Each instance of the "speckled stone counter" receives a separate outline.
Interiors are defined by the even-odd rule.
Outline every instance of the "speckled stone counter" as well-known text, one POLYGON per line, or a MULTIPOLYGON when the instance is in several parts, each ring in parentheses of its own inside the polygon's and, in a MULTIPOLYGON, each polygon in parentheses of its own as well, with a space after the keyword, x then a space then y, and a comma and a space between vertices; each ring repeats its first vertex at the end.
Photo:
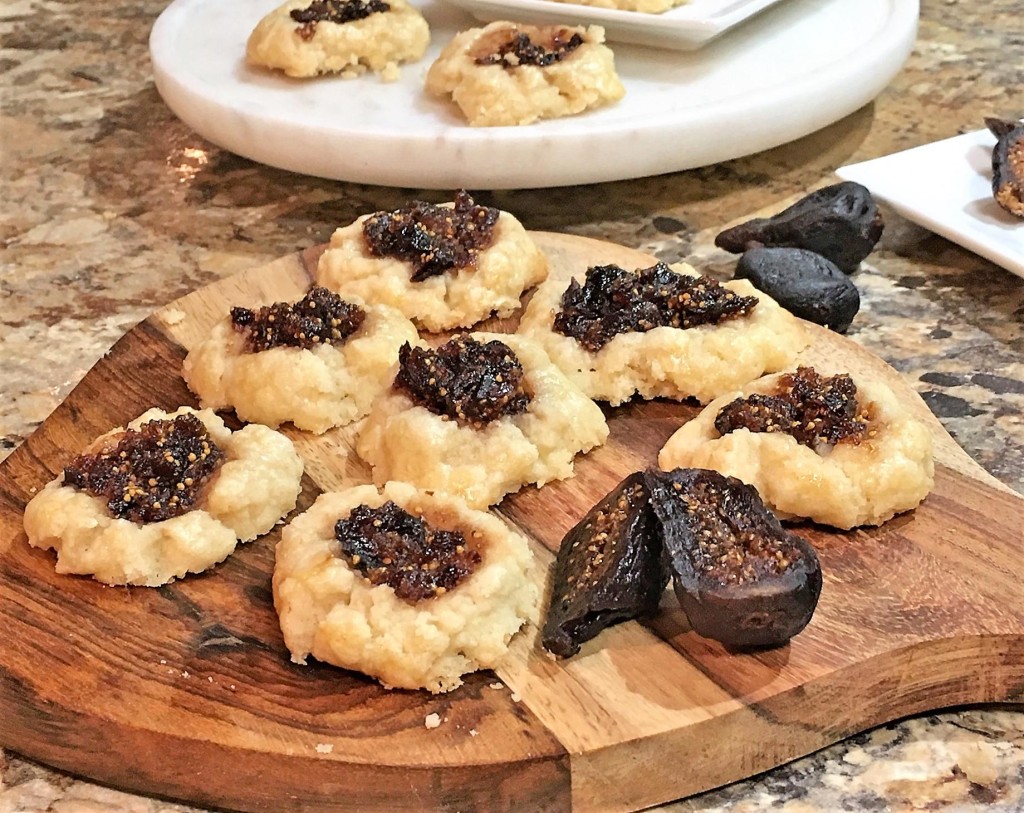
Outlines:
MULTIPOLYGON (((26 438, 117 338, 154 308, 209 282, 326 239, 334 227, 364 212, 399 205, 415 193, 299 177, 253 164, 205 143, 174 118, 157 97, 149 70, 145 38, 162 2, 8 0, 0 6, 0 90, 3 94, 0 306, 0 447, 4 455, 26 438)), ((610 239, 728 276, 734 260, 713 248, 713 237, 725 223, 778 206, 829 180, 835 167, 975 129, 986 114, 1019 115, 1024 97, 1024 27, 1019 0, 924 0, 918 46, 903 71, 874 104, 794 144, 719 166, 646 180, 547 191, 479 192, 480 200, 513 211, 527 226, 610 239)), ((887 211, 886 236, 856 279, 865 303, 849 335, 904 372, 959 442, 991 473, 1020 492, 1024 484, 1024 281, 887 211)), ((665 807, 677 813, 696 811, 1024 810, 1024 712, 986 709, 935 714, 883 727, 751 780, 665 807)), ((180 806, 108 790, 0 752, 0 812, 186 811, 180 806)))

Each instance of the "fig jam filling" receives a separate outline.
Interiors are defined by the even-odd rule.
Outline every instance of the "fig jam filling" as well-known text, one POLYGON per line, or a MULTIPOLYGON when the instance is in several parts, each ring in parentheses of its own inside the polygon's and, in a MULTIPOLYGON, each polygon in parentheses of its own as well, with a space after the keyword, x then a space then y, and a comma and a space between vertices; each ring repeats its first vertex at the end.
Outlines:
POLYGON ((736 504, 735 492, 723 477, 720 482, 710 479, 697 479, 684 489, 680 482, 672 482, 672 488, 687 515, 690 527, 699 531, 691 536, 695 542, 688 551, 696 571, 702 573, 702 577, 722 585, 741 585, 756 582, 767 577, 781 575, 794 566, 802 554, 789 536, 766 533, 761 518, 736 504))
POLYGON ((338 520, 335 526, 335 536, 347 561, 374 585, 388 584, 400 599, 413 603, 441 595, 454 588, 472 574, 481 561, 481 554, 467 543, 462 532, 436 529, 391 501, 378 508, 371 508, 364 504, 355 508, 347 519, 338 520))
POLYGON ((752 432, 783 432, 792 436, 801 444, 812 448, 820 444, 834 445, 840 443, 860 444, 870 433, 868 427, 870 416, 858 406, 856 385, 847 373, 824 378, 811 367, 800 367, 795 373, 781 376, 776 392, 771 394, 756 394, 735 400, 721 409, 715 420, 715 428, 722 436, 743 427, 752 432))
POLYGON ((436 349, 415 348, 406 343, 399 349, 399 369, 394 382, 395 388, 409 396, 413 402, 436 414, 479 428, 503 416, 521 414, 527 410, 531 398, 524 388, 524 371, 514 351, 502 342, 494 340, 483 343, 466 336, 458 336, 436 349))
POLYGON ((342 24, 366 18, 372 14, 386 12, 391 8, 389 4, 380 0, 315 0, 305 9, 293 9, 289 16, 295 21, 302 24, 297 29, 299 36, 307 41, 313 37, 319 22, 328 22, 342 24))
POLYGON ((446 272, 475 266, 478 254, 493 244, 494 230, 500 213, 497 209, 477 205, 466 191, 461 190, 456 193, 453 207, 441 206, 419 201, 391 212, 379 212, 370 216, 363 224, 363 234, 370 253, 378 257, 391 257, 411 264, 414 270, 411 279, 415 283, 446 272))
POLYGON ((235 329, 245 334, 245 351, 255 353, 282 346, 309 349, 321 344, 341 344, 363 325, 366 315, 363 309, 342 299, 331 291, 321 287, 314 287, 300 300, 292 304, 280 302, 254 310, 238 307, 231 308, 231 320, 235 329))
POLYGON ((563 294, 561 308, 554 318, 554 331, 575 339, 588 351, 597 352, 617 335, 630 332, 646 332, 658 327, 689 328, 718 322, 749 314, 758 303, 757 297, 738 295, 709 277, 677 274, 662 262, 632 274, 615 265, 589 267, 583 285, 574 279, 563 294))
POLYGON ((140 523, 158 522, 184 514, 193 509, 205 484, 219 467, 224 455, 214 442, 203 423, 195 415, 187 414, 168 420, 156 420, 145 423, 137 430, 124 430, 114 447, 100 453, 79 455, 64 470, 64 484, 105 500, 110 511, 116 517, 140 523))
POLYGON ((521 31, 515 31, 503 42, 489 49, 489 52, 474 59, 477 65, 499 65, 509 70, 521 66, 530 66, 545 67, 565 59, 584 43, 584 39, 579 33, 566 29, 558 29, 547 38, 547 42, 533 40, 530 35, 521 31))

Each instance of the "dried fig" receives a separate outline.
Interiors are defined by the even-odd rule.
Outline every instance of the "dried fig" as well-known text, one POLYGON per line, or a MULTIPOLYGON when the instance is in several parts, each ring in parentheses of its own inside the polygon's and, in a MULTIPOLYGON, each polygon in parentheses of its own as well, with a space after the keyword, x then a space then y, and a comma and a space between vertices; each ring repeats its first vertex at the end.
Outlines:
POLYGON ((993 195, 997 203, 1006 211, 1019 218, 1024 218, 1024 122, 986 118, 986 126, 998 138, 992 154, 993 179, 992 183, 993 195))
POLYGON ((721 232, 716 238, 715 245, 727 251, 738 254, 757 247, 786 247, 803 248, 826 257, 845 273, 853 273, 879 240, 884 226, 880 213, 869 191, 861 185, 853 182, 844 182, 815 191, 773 217, 754 219, 721 232))
POLYGON ((737 264, 736 277, 750 280, 754 285, 796 316, 843 333, 847 331, 860 306, 859 292, 851 280, 833 263, 820 254, 800 248, 756 248, 745 252, 737 264))
POLYGON ((599 502, 562 540, 555 566, 551 596, 542 635, 542 646, 555 655, 568 657, 578 652, 581 644, 597 635, 601 630, 623 621, 651 614, 656 610, 668 580, 668 572, 661 544, 654 531, 644 473, 638 472, 629 476, 599 502))
POLYGON ((805 627, 814 612, 822 585, 820 565, 814 549, 804 539, 783 529, 777 518, 765 507, 755 488, 711 470, 679 468, 671 472, 649 472, 647 476, 651 505, 672 572, 674 591, 695 632, 736 648, 781 646, 805 627))

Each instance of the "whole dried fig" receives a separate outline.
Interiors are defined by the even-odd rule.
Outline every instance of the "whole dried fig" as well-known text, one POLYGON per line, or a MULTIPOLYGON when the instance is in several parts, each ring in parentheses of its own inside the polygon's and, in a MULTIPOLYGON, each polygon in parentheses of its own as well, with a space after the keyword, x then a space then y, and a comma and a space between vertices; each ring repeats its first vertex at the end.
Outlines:
POLYGON ((660 540, 653 531, 653 519, 643 472, 636 472, 625 479, 568 532, 562 541, 555 565, 551 595, 542 636, 542 646, 555 655, 568 657, 578 652, 582 643, 594 637, 603 629, 623 621, 651 614, 656 610, 668 580, 668 573, 660 540))
POLYGON ((651 504, 672 571, 674 591, 695 632, 735 648, 782 646, 807 625, 816 607, 822 584, 820 565, 814 549, 804 539, 783 529, 776 517, 765 507, 755 488, 711 470, 677 469, 671 472, 649 472, 647 476, 651 504))
POLYGON ((845 273, 853 273, 879 240, 884 227, 881 215, 869 191, 861 185, 853 182, 844 182, 815 191, 773 217, 753 219, 722 232, 715 239, 716 246, 737 255, 755 247, 788 247, 803 248, 826 257, 845 273))
POLYGON ((833 263, 820 254, 800 248, 756 248, 745 252, 737 264, 736 277, 750 280, 754 285, 796 316, 843 333, 847 331, 860 306, 859 292, 853 282, 833 263))

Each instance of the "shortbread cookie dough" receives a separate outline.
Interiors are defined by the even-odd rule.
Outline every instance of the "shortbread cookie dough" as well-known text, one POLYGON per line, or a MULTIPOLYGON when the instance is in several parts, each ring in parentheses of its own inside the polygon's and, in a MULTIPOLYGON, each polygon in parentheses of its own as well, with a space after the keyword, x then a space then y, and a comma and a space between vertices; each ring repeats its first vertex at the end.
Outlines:
POLYGON ((470 508, 455 498, 429 495, 405 483, 389 482, 381 489, 366 485, 321 495, 311 508, 288 525, 278 546, 273 581, 274 599, 286 645, 296 663, 305 663, 308 657, 371 675, 387 686, 445 692, 460 686, 462 674, 498 665, 506 654, 509 641, 527 619, 535 619, 539 592, 529 573, 533 558, 525 539, 496 517, 470 508))
POLYGON ((808 342, 805 329, 795 317, 743 279, 720 284, 683 265, 658 265, 630 273, 617 266, 599 266, 577 273, 570 284, 565 278, 549 280, 537 289, 522 319, 518 332, 540 342, 553 362, 590 397, 617 405, 637 393, 642 397, 694 398, 705 402, 767 373, 787 368, 808 342))
POLYGON ((392 479, 409 482, 424 490, 461 496, 471 507, 486 507, 529 483, 541 484, 572 476, 574 456, 604 443, 609 432, 601 410, 551 363, 539 345, 521 336, 476 333, 451 340, 433 356, 415 348, 403 349, 395 384, 374 402, 356 444, 357 454, 372 466, 374 482, 380 484, 392 479))
POLYGON ((289 76, 301 78, 333 73, 348 77, 357 76, 368 69, 381 74, 387 79, 397 79, 397 64, 421 59, 429 42, 429 28, 421 13, 402 0, 292 0, 272 11, 260 21, 248 40, 246 54, 249 64, 280 70, 289 76))
POLYGON ((554 0, 554 2, 561 2, 573 5, 581 5, 625 11, 634 11, 644 13, 660 14, 684 3, 688 0, 554 0))
POLYGON ((763 500, 783 518, 806 518, 842 529, 881 524, 893 516, 916 507, 929 493, 935 480, 931 436, 927 426, 908 414, 885 384, 846 376, 818 378, 811 368, 801 368, 797 373, 768 376, 715 400, 671 437, 658 456, 660 468, 695 467, 712 469, 737 478, 757 488, 763 500), (795 410, 785 403, 793 394, 803 406, 795 410))
POLYGON ((352 295, 366 301, 394 307, 429 332, 471 326, 495 313, 500 317, 510 316, 520 305, 522 292, 547 278, 547 259, 513 215, 490 207, 477 206, 468 194, 460 190, 453 203, 438 205, 416 202, 391 212, 379 212, 361 217, 352 224, 336 230, 318 265, 317 282, 345 296, 352 295))
POLYGON ((526 125, 538 120, 574 115, 587 109, 615 102, 624 97, 625 89, 615 71, 613 52, 604 44, 604 29, 599 27, 536 26, 500 21, 459 33, 444 49, 428 71, 425 87, 428 93, 442 97, 451 96, 471 126, 526 125))
POLYGON ((233 408, 240 419, 275 427, 290 420, 299 429, 320 433, 336 426, 344 426, 366 414, 374 397, 391 383, 391 371, 403 343, 419 343, 415 326, 394 308, 345 300, 323 288, 315 288, 295 304, 279 303, 258 309, 233 308, 229 317, 216 325, 210 336, 187 355, 182 371, 189 388, 199 396, 202 406, 214 409, 233 408))
POLYGON ((183 407, 171 414, 152 408, 130 424, 101 436, 65 469, 64 475, 50 483, 27 504, 23 522, 30 545, 57 551, 57 573, 91 575, 102 583, 156 586, 206 569, 228 557, 239 540, 248 541, 268 531, 295 506, 304 465, 288 439, 265 426, 251 425, 232 433, 212 411, 183 407))

